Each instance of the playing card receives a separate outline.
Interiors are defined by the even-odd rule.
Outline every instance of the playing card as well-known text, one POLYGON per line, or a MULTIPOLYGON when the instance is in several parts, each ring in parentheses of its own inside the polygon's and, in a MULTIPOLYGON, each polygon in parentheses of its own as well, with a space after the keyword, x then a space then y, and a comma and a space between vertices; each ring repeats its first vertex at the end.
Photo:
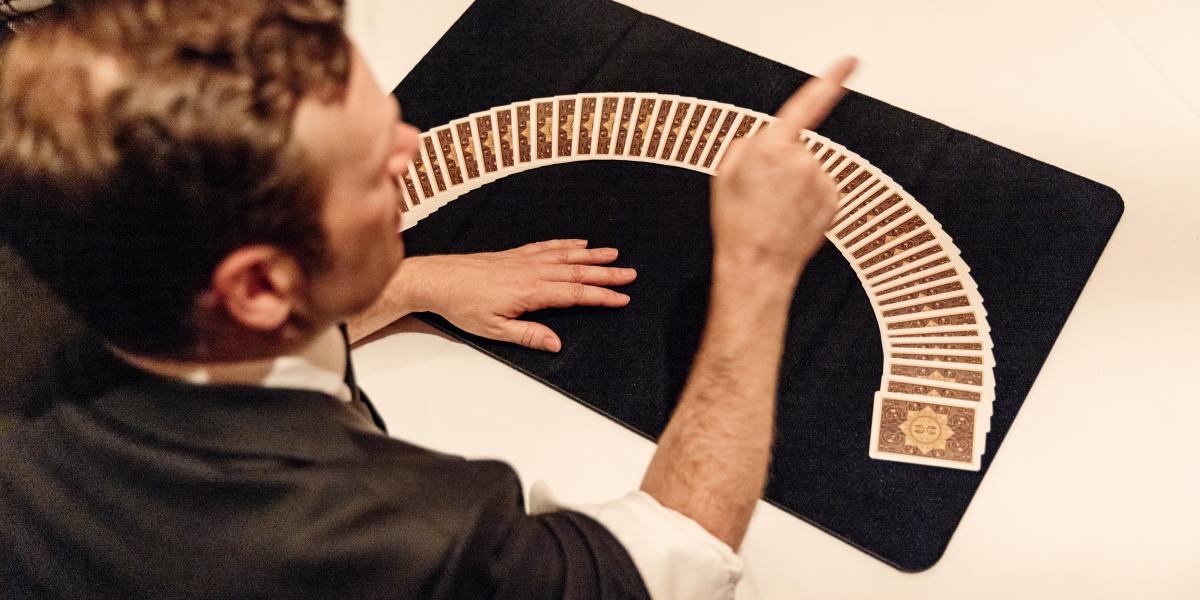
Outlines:
POLYGON ((891 188, 881 177, 876 177, 841 199, 840 207, 832 222, 831 229, 843 227, 845 222, 861 211, 870 207, 887 198, 892 193, 891 188))
POLYGON ((822 141, 814 145, 814 156, 817 162, 823 166, 833 157, 836 152, 836 149, 829 146, 826 142, 822 141))
POLYGON ((479 151, 476 145, 475 133, 471 118, 451 122, 455 146, 461 160, 462 168, 466 180, 473 183, 479 181, 483 172, 480 163, 479 151))
POLYGON ((497 146, 499 150, 499 159, 501 168, 507 169, 515 166, 517 157, 515 130, 515 109, 511 107, 502 107, 491 111, 495 123, 497 146))
POLYGON ((424 157, 425 153, 424 148, 424 138, 418 138, 418 148, 414 155, 412 163, 413 167, 411 171, 416 179, 422 199, 432 197, 435 193, 427 164, 427 158, 424 157))
POLYGON ((935 283, 923 288, 911 290, 896 296, 884 298, 877 297, 873 300, 884 318, 888 318, 911 315, 952 308, 972 306, 977 308, 980 313, 986 313, 982 306, 982 299, 970 283, 957 279, 935 283))
POLYGON ((553 98, 541 98, 532 101, 533 125, 533 162, 543 162, 553 158, 554 130, 554 108, 555 102, 553 98))
POLYGON ((579 114, 578 123, 577 142, 575 154, 581 157, 592 157, 595 153, 595 142, 598 119, 597 119, 600 97, 595 95, 580 95, 578 110, 579 114))
POLYGON ((765 130, 774 123, 774 118, 773 117, 769 118, 765 118, 760 120, 758 127, 751 135, 756 135, 760 133, 765 130))
MULTIPOLYGON (((978 424, 982 433, 990 432, 993 409, 994 387, 982 387, 912 378, 907 381, 901 381, 904 377, 891 375, 888 371, 891 367, 885 363, 885 370, 880 392, 897 399, 925 402, 931 401, 955 403, 975 408, 980 419, 978 424), (918 394, 907 393, 894 390, 888 392, 888 387, 895 388, 913 389, 922 392, 918 394)), ((991 367, 973 367, 982 370, 990 377, 991 367)), ((980 447, 980 453, 984 448, 980 447)))
POLYGON ((917 380, 925 380, 937 385, 956 384, 973 388, 979 388, 982 395, 982 388, 990 387, 990 370, 980 365, 976 366, 964 365, 948 365, 940 363, 923 361, 918 359, 889 359, 887 372, 891 375, 908 381, 917 380))
POLYGON ((806 150, 811 154, 816 153, 813 149, 818 140, 819 136, 808 130, 802 130, 800 134, 800 139, 806 150))
POLYGON ((624 156, 628 154, 627 150, 631 136, 633 120, 636 107, 640 98, 635 95, 626 95, 621 97, 621 102, 617 120, 615 137, 611 153, 614 156, 624 156))
POLYGON ((410 209, 420 205, 421 197, 418 192, 416 185, 413 179, 415 172, 415 168, 412 162, 410 161, 400 177, 400 183, 405 191, 406 200, 409 204, 410 209))
POLYGON ((616 125, 619 118, 618 112, 621 98, 614 96, 603 96, 600 101, 598 120, 598 129, 596 135, 596 149, 595 153, 598 158, 608 158, 613 154, 613 141, 616 135, 616 125))
POLYGON ((839 189, 839 214, 850 198, 856 197, 858 192, 866 187, 878 184, 878 180, 870 170, 865 166, 861 166, 856 174, 847 177, 841 183, 839 189))
POLYGON ((904 377, 884 374, 885 384, 882 391, 908 394, 933 398, 942 398, 981 403, 985 402, 982 389, 975 387, 946 383, 938 383, 922 380, 911 380, 904 377))
POLYGON ((832 177, 835 171, 844 164, 848 157, 845 153, 845 149, 840 146, 831 144, 829 147, 832 152, 821 164, 823 171, 832 177))
POLYGON ((707 149, 720 121, 727 111, 727 107, 723 105, 711 105, 703 120, 703 124, 696 137, 695 145, 690 151, 690 156, 687 161, 687 165, 697 170, 705 171, 701 164, 706 148, 707 149))
POLYGON ((534 161, 533 135, 534 135, 533 105, 529 103, 514 104, 515 122, 515 128, 517 143, 517 166, 527 166, 534 161))
POLYGON ((887 358, 908 360, 929 363, 943 363, 969 365, 981 367, 994 366, 988 364, 987 358, 982 350, 923 348, 899 348, 892 346, 886 352, 887 358))
POLYGON ((928 339, 911 338, 901 341, 893 340, 888 346, 898 351, 911 351, 916 352, 928 350, 949 351, 984 351, 986 346, 981 340, 974 338, 967 338, 963 340, 953 341, 948 338, 934 338, 928 339))
POLYGON ((719 169, 721 164, 735 142, 741 139, 753 136, 759 131, 758 127, 766 116, 756 112, 742 110, 735 118, 727 135, 723 132, 719 132, 721 136, 721 140, 713 143, 718 146, 710 159, 706 158, 705 165, 715 174, 719 169))
POLYGON ((431 175, 436 188, 435 194, 447 191, 446 177, 443 174, 437 150, 432 132, 428 132, 421 135, 420 140, 424 154, 421 158, 428 165, 427 169, 431 175))
POLYGON ((991 346, 992 344, 990 337, 959 337, 887 339, 885 345, 885 358, 910 358, 914 360, 935 360, 927 358, 942 356, 979 358, 981 365, 990 368, 995 367, 995 361, 991 346))
POLYGON ((909 237, 921 229, 928 229, 936 235, 940 233, 934 221, 917 202, 902 192, 894 192, 880 196, 855 214, 852 220, 848 220, 835 228, 835 236, 840 236, 841 244, 853 254, 861 248, 866 248, 868 253, 855 255, 859 259, 866 259, 895 241, 909 237), (889 230, 894 225, 908 221, 912 217, 919 217, 919 222, 913 222, 912 226, 892 232, 888 235, 877 235, 889 230))
POLYGON ((630 157, 642 157, 644 148, 649 137, 652 121, 658 109, 659 96, 651 94, 642 94, 639 99, 634 114, 629 144, 626 154, 630 157))
POLYGON ((875 394, 869 452, 871 458, 924 465, 978 471, 985 438, 980 426, 981 417, 977 408, 969 404, 942 400, 917 401, 882 392, 875 394))
POLYGON ((900 359, 927 363, 952 363, 976 365, 990 370, 985 375, 985 385, 994 387, 994 372, 991 371, 996 365, 989 338, 982 338, 967 342, 912 342, 890 343, 896 340, 888 340, 884 347, 885 361, 900 359))
POLYGON ((397 189, 397 193, 396 198, 397 208, 402 214, 410 211, 414 205, 413 201, 409 197, 407 191, 404 186, 401 176, 394 179, 397 189))
POLYGON ((873 280, 888 274, 899 277, 904 273, 910 274, 917 271, 898 271, 902 269, 914 269, 924 260, 935 256, 941 258, 944 264, 950 260, 949 256, 953 253, 946 250, 939 241, 938 236, 927 227, 913 232, 881 248, 876 252, 867 256, 855 263, 857 269, 864 272, 866 279, 873 280))
POLYGON ((907 203, 900 203, 880 218, 880 222, 868 225, 868 230, 861 235, 857 233, 844 246, 851 256, 856 259, 860 259, 884 247, 894 240, 929 224, 924 214, 915 214, 914 205, 907 203))
POLYGON ((878 301, 889 299, 936 283, 945 283, 951 279, 961 280, 967 286, 974 287, 973 282, 967 283, 964 270, 958 266, 957 261, 946 255, 941 255, 934 260, 927 263, 928 267, 915 267, 912 274, 877 286, 872 284, 870 292, 878 301))
POLYGON ((579 98, 574 96, 556 98, 555 111, 556 135, 554 150, 555 158, 561 160, 574 156, 574 149, 578 131, 578 112, 579 98))
POLYGON ((726 147, 726 141, 734 127, 742 116, 741 112, 734 107, 729 107, 720 117, 718 126, 712 135, 712 140, 705 151, 701 163, 704 169, 710 172, 715 171, 714 166, 717 162, 718 157, 722 154, 726 147))
POLYGON ((709 106, 696 101, 687 122, 680 135, 678 143, 678 147, 673 158, 673 162, 678 165, 686 165, 688 154, 691 151, 704 119, 710 111, 709 106))
MULTIPOLYGON (((409 229, 433 210, 433 204, 438 195, 434 191, 430 182, 430 177, 423 171, 427 168, 421 158, 424 152, 419 149, 413 160, 409 163, 405 174, 408 180, 412 181, 414 189, 408 191, 406 186, 407 196, 410 202, 410 210, 403 216, 401 230, 409 229), (428 188, 430 193, 425 195, 423 188, 428 188), (417 165, 418 161, 422 161, 420 169, 417 165), (424 177, 424 183, 420 180, 424 177)), ((402 176, 402 181, 406 178, 402 176)))
POLYGON ((731 142, 740 139, 750 136, 756 131, 756 127, 763 119, 762 115, 747 110, 743 118, 735 128, 731 142))
POLYGON ((696 106, 694 99, 686 98, 679 98, 676 102, 666 130, 661 153, 658 157, 665 162, 671 163, 677 147, 682 138, 696 106))
POLYGON ((870 177, 870 173, 866 170, 864 162, 855 155, 849 155, 846 162, 841 164, 839 168, 831 172, 832 177, 839 194, 843 196, 853 190, 857 185, 852 185, 857 178, 860 183, 870 177))
POLYGON ((886 336, 889 344, 907 342, 915 340, 930 340, 945 339, 952 342, 977 341, 981 339, 981 330, 976 327, 959 327, 951 330, 924 332, 919 331, 899 332, 886 336))
POLYGON ((500 150, 497 144, 497 134, 493 115, 489 112, 482 112, 471 115, 474 126, 476 140, 479 148, 480 162, 483 174, 495 177, 500 169, 500 150))
POLYGON ((920 333, 939 332, 948 329, 961 329, 969 326, 974 329, 983 330, 985 324, 974 309, 953 308, 914 315, 905 315, 889 318, 884 318, 884 324, 889 336, 920 333))
POLYGON ((433 131, 436 141, 436 148, 440 162, 446 173, 449 187, 463 186, 464 178, 453 132, 451 127, 447 126, 433 131))
POLYGON ((856 218, 837 225, 833 229, 835 237, 844 248, 852 248, 859 242, 863 241, 880 228, 912 210, 910 205, 906 205, 902 196, 896 193, 885 195, 880 195, 856 214, 856 218), (879 220, 885 213, 889 215, 889 219, 879 220), (873 227, 864 227, 869 223, 873 223, 873 227))
POLYGON ((660 97, 648 138, 647 144, 643 153, 649 160, 657 162, 660 149, 667 133, 669 132, 670 120, 674 113, 679 101, 678 97, 668 96, 660 97))

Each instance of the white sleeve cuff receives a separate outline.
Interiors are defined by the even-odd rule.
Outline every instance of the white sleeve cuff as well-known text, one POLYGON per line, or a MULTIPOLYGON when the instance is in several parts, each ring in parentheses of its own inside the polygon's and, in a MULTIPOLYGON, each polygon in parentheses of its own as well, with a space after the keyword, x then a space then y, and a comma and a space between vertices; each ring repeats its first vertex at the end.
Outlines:
POLYGON ((563 509, 576 511, 587 515, 606 527, 625 548, 633 560, 653 600, 667 600, 732 599, 743 574, 743 561, 732 549, 689 517, 659 504, 652 496, 641 491, 634 491, 621 498, 600 504, 567 505, 557 500, 546 483, 539 481, 534 483, 530 491, 530 513, 535 514, 563 509))

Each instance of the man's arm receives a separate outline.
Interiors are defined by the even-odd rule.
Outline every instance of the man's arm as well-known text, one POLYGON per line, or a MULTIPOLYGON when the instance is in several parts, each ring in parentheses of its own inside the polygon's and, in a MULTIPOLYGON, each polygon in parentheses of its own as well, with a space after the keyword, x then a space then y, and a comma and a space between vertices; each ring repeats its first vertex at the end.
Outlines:
POLYGON ((776 384, 790 304, 800 273, 821 244, 836 208, 837 194, 831 181, 797 139, 802 129, 815 127, 841 98, 842 84, 854 68, 854 60, 843 60, 823 79, 812 79, 778 111, 779 121, 761 135, 733 145, 713 185, 712 220, 714 243, 713 280, 708 321, 690 377, 640 487, 663 505, 688 516, 735 549, 739 548, 757 501, 763 493, 773 438, 776 384))
POLYGON ((481 336, 553 352, 560 351, 562 343, 556 334, 544 325, 517 319, 524 313, 553 307, 590 306, 622 307, 629 302, 629 297, 606 287, 626 285, 636 278, 636 270, 601 266, 616 261, 619 252, 612 248, 588 248, 585 240, 564 239, 534 243, 503 252, 416 257, 405 259, 398 271, 374 305, 347 322, 350 340, 356 342, 411 312, 434 311, 465 331, 481 336))

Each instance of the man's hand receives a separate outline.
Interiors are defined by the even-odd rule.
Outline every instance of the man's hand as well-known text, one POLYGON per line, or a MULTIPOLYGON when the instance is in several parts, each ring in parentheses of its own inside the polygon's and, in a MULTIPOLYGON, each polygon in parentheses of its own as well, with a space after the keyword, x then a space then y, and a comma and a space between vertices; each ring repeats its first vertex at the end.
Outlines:
POLYGON ((464 331, 489 338, 553 352, 560 351, 561 339, 545 325, 518 319, 525 313, 543 309, 582 306, 623 307, 630 301, 629 296, 606 288, 631 283, 637 275, 634 269, 603 267, 617 259, 618 251, 612 248, 589 249, 585 240, 567 239, 540 242, 501 252, 407 258, 377 304, 350 321, 351 339, 357 340, 410 312, 429 311, 439 314, 464 331))
POLYGON ((838 199, 833 182, 799 140, 800 130, 817 127, 843 94, 842 84, 854 68, 854 60, 845 60, 835 65, 825 77, 812 79, 782 106, 777 114, 779 121, 757 136, 733 143, 712 184, 712 224, 714 240, 714 261, 720 269, 713 274, 718 281, 722 275, 759 274, 764 268, 790 291, 808 260, 824 243, 824 235, 836 210, 838 199))

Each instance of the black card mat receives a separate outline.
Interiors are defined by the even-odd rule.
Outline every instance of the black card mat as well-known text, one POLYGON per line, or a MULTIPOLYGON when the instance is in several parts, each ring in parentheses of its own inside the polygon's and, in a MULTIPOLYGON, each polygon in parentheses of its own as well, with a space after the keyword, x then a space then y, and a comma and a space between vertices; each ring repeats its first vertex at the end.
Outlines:
MULTIPOLYGON (((868 456, 872 399, 883 368, 879 331, 866 295, 850 266, 830 244, 812 259, 796 291, 779 386, 777 437, 766 500, 903 571, 926 570, 941 557, 1123 211, 1121 198, 1109 188, 868 97, 851 92, 818 131, 859 154, 893 178, 933 214, 954 239, 979 286, 993 329, 996 401, 981 472, 971 472, 872 460, 868 456)), ((685 382, 705 318, 711 263, 707 176, 655 164, 609 161, 555 165, 507 177, 459 198, 405 233, 410 255, 500 250, 539 240, 571 237, 621 249, 620 265, 638 268, 639 279, 625 289, 634 299, 625 309, 576 309, 538 312, 527 317, 553 327, 565 344, 561 354, 549 354, 473 337, 430 315, 424 319, 653 440, 661 433, 685 382)), ((620 91, 687 95, 772 113, 809 75, 605 0, 481 0, 475 3, 396 89, 406 120, 424 129, 510 102, 570 93, 620 91)))

